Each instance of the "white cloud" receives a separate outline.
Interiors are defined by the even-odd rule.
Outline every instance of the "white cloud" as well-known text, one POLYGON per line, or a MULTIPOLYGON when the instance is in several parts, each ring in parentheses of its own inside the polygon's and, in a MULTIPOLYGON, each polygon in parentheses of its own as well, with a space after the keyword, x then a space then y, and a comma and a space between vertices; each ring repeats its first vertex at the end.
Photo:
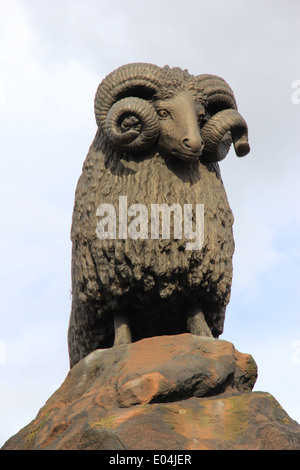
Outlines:
POLYGON ((0 105, 4 105, 6 101, 6 86, 3 80, 0 80, 0 105))
POLYGON ((300 385, 300 363, 295 363, 294 358, 295 350, 293 347, 296 341, 299 346, 300 329, 292 334, 290 338, 279 337, 272 339, 266 337, 262 344, 259 342, 252 347, 251 353, 256 361, 258 366, 258 379, 253 390, 258 391, 263 391, 271 393, 290 416, 291 418, 299 421, 300 411, 299 397, 300 385), (295 340, 292 338, 298 338, 295 340))
POLYGON ((0 365, 2 365, 6 364, 6 343, 4 341, 0 340, 0 365))
POLYGON ((15 0, 1 0, 0 4, 1 12, 0 24, 1 28, 0 59, 5 60, 10 64, 16 64, 19 59, 22 59, 22 55, 28 50, 29 46, 33 43, 34 35, 32 30, 25 18, 19 1, 15 0))

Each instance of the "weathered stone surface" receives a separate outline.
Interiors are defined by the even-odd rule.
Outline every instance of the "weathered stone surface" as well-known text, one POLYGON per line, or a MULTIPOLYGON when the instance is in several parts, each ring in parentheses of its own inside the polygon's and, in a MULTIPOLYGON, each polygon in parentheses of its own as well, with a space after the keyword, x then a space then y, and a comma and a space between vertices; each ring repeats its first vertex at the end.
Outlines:
POLYGON ((250 355, 240 353, 227 341, 182 334, 183 335, 148 338, 129 345, 124 345, 110 349, 95 351, 78 363, 69 373, 61 387, 50 397, 35 419, 17 434, 8 440, 2 449, 37 449, 164 450, 230 449, 300 449, 300 426, 288 416, 271 394, 251 391, 257 376, 256 364, 250 355))

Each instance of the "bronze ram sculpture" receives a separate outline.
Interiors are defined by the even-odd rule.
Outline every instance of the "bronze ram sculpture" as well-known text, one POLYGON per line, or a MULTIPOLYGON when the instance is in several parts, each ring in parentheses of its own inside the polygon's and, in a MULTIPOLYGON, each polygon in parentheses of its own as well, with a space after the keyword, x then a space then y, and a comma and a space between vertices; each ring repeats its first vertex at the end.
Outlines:
MULTIPOLYGON (((232 142, 237 156, 245 156, 249 151, 247 124, 238 111, 233 92, 224 80, 214 75, 191 76, 186 70, 141 63, 122 66, 107 76, 99 86, 95 98, 95 112, 98 129, 84 164, 76 191, 71 233, 72 245, 72 308, 68 334, 70 367, 95 349, 106 348, 138 340, 148 336, 189 332, 193 334, 217 337, 222 333, 226 307, 230 299, 234 242, 232 231, 233 217, 221 178, 218 162, 226 156, 232 142), (204 207, 204 229, 201 244, 187 246, 188 232, 175 234, 175 208, 184 206, 192 209, 204 207), (141 217, 150 214, 150 207, 169 208, 170 236, 166 237, 151 234, 141 217), (108 217, 110 207, 119 210, 119 219, 108 217), (135 236, 129 236, 128 221, 135 222, 135 236)), ((190 219, 195 235, 198 222, 194 212, 190 219)))

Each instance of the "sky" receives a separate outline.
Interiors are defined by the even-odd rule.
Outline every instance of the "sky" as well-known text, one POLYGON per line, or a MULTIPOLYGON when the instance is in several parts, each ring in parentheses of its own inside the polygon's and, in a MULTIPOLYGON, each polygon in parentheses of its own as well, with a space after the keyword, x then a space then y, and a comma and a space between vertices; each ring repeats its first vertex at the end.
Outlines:
POLYGON ((300 3, 296 0, 184 0, 97 0, 0 0, 0 244, 1 250, 0 291, 0 446, 34 418, 46 401, 61 385, 69 370, 67 332, 71 302, 71 251, 70 232, 75 190, 84 160, 96 131, 93 102, 97 86, 106 75, 121 65, 133 62, 143 62, 187 68, 191 74, 211 73, 223 77, 234 90, 240 112, 248 123, 251 153, 243 158, 237 158, 233 149, 220 165, 223 180, 235 219, 234 228, 235 248, 232 292, 226 315, 224 332, 220 338, 232 342, 240 352, 251 354, 258 365, 258 379, 253 390, 271 393, 290 416, 300 423, 300 247, 300 160, 299 156, 300 92, 300 3))

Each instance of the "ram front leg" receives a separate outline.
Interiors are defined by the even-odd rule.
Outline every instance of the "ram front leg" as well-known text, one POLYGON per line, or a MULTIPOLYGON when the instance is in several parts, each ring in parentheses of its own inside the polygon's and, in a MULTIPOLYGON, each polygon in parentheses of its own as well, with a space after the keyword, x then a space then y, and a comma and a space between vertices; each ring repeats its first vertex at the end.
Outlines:
POLYGON ((187 328, 188 332, 194 335, 200 336, 213 337, 213 336, 209 327, 208 326, 202 309, 201 306, 195 306, 190 309, 190 310, 187 315, 187 328))
POLYGON ((119 312, 114 312, 114 325, 115 337, 113 346, 123 345, 124 344, 128 344, 132 342, 131 334, 131 330, 129 325, 127 313, 118 311, 119 312))

